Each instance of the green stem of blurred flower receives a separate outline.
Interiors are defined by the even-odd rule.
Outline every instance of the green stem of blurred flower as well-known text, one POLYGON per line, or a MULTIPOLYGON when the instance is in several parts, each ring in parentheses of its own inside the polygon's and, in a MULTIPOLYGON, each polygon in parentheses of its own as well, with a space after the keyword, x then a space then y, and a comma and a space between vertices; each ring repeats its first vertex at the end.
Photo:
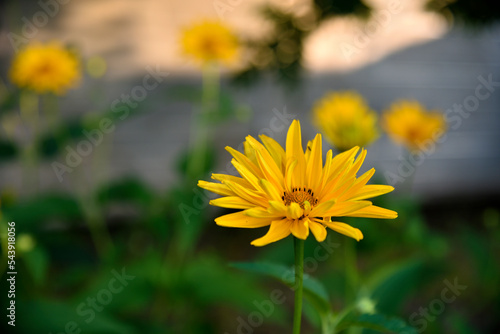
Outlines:
POLYGON ((198 179, 203 171, 206 164, 208 142, 210 135, 209 122, 210 113, 215 112, 218 108, 220 88, 220 76, 219 69, 216 64, 208 63, 203 67, 202 74, 202 104, 198 114, 194 115, 192 123, 191 136, 190 140, 191 144, 191 156, 187 168, 188 175, 198 179))
MULTIPOLYGON (((418 169, 418 166, 413 166, 414 169, 412 173, 406 178, 404 187, 406 188, 406 194, 407 196, 411 196, 413 189, 415 177, 416 174, 418 169)), ((405 153, 404 152, 405 158, 404 156, 406 162, 410 161, 410 159, 412 152, 410 149, 404 149, 405 153)))
POLYGON ((87 221, 92 238, 98 255, 100 259, 105 261, 109 260, 112 255, 113 246, 111 236, 109 235, 103 215, 100 213, 94 200, 90 198, 86 198, 88 199, 84 199, 82 204, 85 218, 87 221))
POLYGON ((43 111, 46 116, 49 131, 54 132, 57 128, 60 123, 60 113, 58 101, 58 97, 53 94, 46 94, 42 96, 43 100, 43 111))
POLYGON ((302 309, 303 293, 303 279, 304 257, 304 240, 299 239, 295 237, 294 238, 295 264, 295 282, 294 286, 295 292, 294 315, 293 326, 293 334, 300 334, 301 326, 302 309))
POLYGON ((111 251, 114 250, 112 239, 107 228, 105 220, 97 205, 96 200, 92 194, 92 186, 85 174, 84 166, 79 166, 75 171, 74 175, 75 179, 75 187, 78 195, 78 199, 85 220, 88 225, 89 231, 97 253, 100 259, 104 261, 109 260, 113 254, 111 251))
POLYGON ((38 154, 37 150, 39 123, 39 96, 29 91, 23 91, 20 95, 20 113, 23 120, 28 126, 30 129, 30 136, 27 140, 22 153, 23 177, 23 187, 28 194, 37 193, 39 188, 38 165, 38 154))

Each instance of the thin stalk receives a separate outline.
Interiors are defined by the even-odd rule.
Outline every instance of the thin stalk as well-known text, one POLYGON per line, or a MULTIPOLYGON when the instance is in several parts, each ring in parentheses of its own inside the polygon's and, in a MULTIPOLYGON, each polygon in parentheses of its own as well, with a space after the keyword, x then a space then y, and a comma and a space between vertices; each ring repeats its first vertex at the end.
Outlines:
POLYGON ((202 74, 202 104, 198 114, 193 115, 191 131, 191 150, 192 154, 187 169, 188 175, 198 177, 202 170, 202 169, 206 162, 205 160, 209 136, 210 135, 208 125, 206 124, 209 114, 217 109, 219 101, 220 87, 220 76, 219 69, 213 64, 207 64, 203 67, 202 74))
MULTIPOLYGON (((417 171, 417 166, 413 166, 413 172, 407 177, 405 181, 405 185, 408 197, 409 196, 411 196, 414 186, 414 182, 416 175, 415 175, 417 171)), ((413 151, 411 149, 404 149, 404 155, 407 162, 411 161, 410 160, 411 155, 413 151)), ((417 150, 414 151, 414 152, 418 154, 417 150)))
POLYGON ((92 196, 90 181, 86 176, 82 166, 79 166, 74 174, 76 189, 78 195, 78 199, 83 211, 84 218, 87 222, 90 234, 99 258, 104 261, 108 261, 114 249, 111 236, 107 228, 105 220, 98 208, 95 200, 92 196))
POLYGON ((304 257, 304 240, 294 238, 295 264, 295 282, 294 286, 295 292, 294 315, 293 328, 293 334, 300 334, 301 326, 302 307, 303 295, 303 279, 304 257))
POLYGON ((49 131, 55 131, 60 124, 60 112, 58 100, 57 96, 53 94, 47 94, 43 96, 43 110, 47 120, 48 126, 49 131))
POLYGON ((23 91, 20 96, 20 113, 23 120, 28 126, 30 131, 30 135, 24 147, 21 158, 22 158, 23 172, 23 187, 28 194, 38 193, 39 184, 38 169, 38 152, 36 152, 36 145, 38 140, 39 120, 39 96, 29 91, 23 91))

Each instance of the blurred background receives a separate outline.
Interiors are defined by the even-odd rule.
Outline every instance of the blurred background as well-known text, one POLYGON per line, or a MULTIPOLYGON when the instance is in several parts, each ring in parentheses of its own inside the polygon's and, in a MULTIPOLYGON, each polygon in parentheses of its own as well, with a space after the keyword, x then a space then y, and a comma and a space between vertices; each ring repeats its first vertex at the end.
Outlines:
MULTIPOLYGON (((317 241, 306 240, 306 254, 320 264, 305 269, 323 286, 334 314, 352 305, 360 315, 387 314, 379 327, 340 329, 342 333, 398 332, 453 333, 499 333, 500 179, 497 175, 500 164, 500 23, 500 12, 494 1, 450 0, 339 0, 120 0, 0 1, 0 214, 2 233, 2 306, 7 307, 7 222, 16 222, 16 327, 9 326, 4 316, 1 326, 9 333, 192 333, 290 333, 294 292, 272 277, 239 268, 235 262, 266 261, 293 264, 292 238, 258 249, 249 243, 266 231, 219 228, 212 220, 229 210, 209 207, 207 196, 196 185, 198 179, 208 180, 211 172, 233 173, 225 146, 240 148, 245 136, 265 134, 283 144, 290 121, 300 119, 305 141, 320 131, 312 125, 314 103, 331 91, 357 90, 379 116, 397 99, 413 100, 446 116, 447 130, 441 141, 418 162, 385 134, 369 145, 363 172, 375 166, 375 183, 395 185, 395 191, 374 201, 399 213, 395 221, 357 219, 348 221, 362 230, 366 238, 358 243, 330 231, 326 244, 334 250, 326 260, 317 260, 317 241), (9 73, 14 57, 32 42, 60 41, 79 57, 82 75, 78 85, 64 94, 39 100, 40 113, 25 117, 33 102, 12 81, 9 73), (202 20, 216 20, 230 27, 242 45, 238 59, 221 69, 216 111, 200 119, 205 86, 200 64, 184 54, 180 43, 183 30, 202 20), (268 312, 260 308, 275 288, 283 292, 285 301, 268 312), (442 298, 451 281, 461 285, 451 303, 442 298), (206 140, 200 164, 193 170, 188 166, 198 154, 200 137, 206 140), (391 318, 409 325, 403 331, 390 327, 391 318), (83 143, 95 129, 102 129, 88 148, 83 143), (26 164, 25 147, 33 147, 35 158, 26 164), (49 109, 58 109, 56 122, 51 120, 49 109), (102 119, 112 122, 103 131, 102 119), (145 90, 147 80, 158 83, 145 90)), ((306 304, 303 333, 326 333, 313 306, 306 304)))

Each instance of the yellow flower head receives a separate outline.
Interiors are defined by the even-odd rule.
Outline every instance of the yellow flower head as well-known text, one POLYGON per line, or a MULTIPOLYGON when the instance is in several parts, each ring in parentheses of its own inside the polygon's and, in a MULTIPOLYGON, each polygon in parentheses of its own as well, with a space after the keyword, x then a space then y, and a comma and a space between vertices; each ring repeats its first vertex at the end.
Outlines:
POLYGON ((60 44, 56 42, 52 42, 44 45, 40 43, 33 43, 22 50, 15 56, 9 73, 11 81, 21 88, 26 88, 34 91, 39 94, 47 93, 64 94, 66 90, 75 86, 78 82, 81 76, 80 69, 80 63, 77 57, 73 53, 66 49, 60 44))
POLYGON ((332 220, 332 218, 346 216, 376 218, 397 218, 397 212, 375 206, 366 199, 393 191, 393 187, 385 185, 365 185, 374 173, 374 168, 357 178, 356 176, 366 156, 365 149, 355 159, 360 147, 355 147, 334 157, 330 149, 323 164, 321 135, 317 134, 313 141, 310 140, 305 153, 302 146, 300 122, 295 119, 289 128, 286 141, 286 151, 273 139, 264 135, 260 136, 262 143, 250 136, 246 137, 244 154, 229 147, 225 147, 233 157, 232 163, 242 177, 214 173, 211 177, 221 183, 213 183, 200 180, 198 186, 223 196, 210 202, 214 206, 243 210, 214 219, 219 226, 246 228, 270 227, 266 235, 251 242, 256 246, 262 246, 284 238, 291 234, 300 239, 307 239, 310 230, 319 242, 325 240, 327 234, 326 227, 360 241, 363 237, 360 230, 347 224, 332 220))
POLYGON ((206 21, 194 25, 183 31, 181 43, 185 54, 193 57, 202 63, 213 62, 217 62, 230 63, 235 59, 238 53, 239 45, 238 39, 228 27, 216 21, 206 21))
POLYGON ((393 103, 389 109, 383 114, 383 127, 388 134, 396 143, 405 145, 409 150, 419 150, 424 143, 428 141, 434 142, 446 129, 446 124, 444 118, 440 112, 429 112, 420 104, 416 101, 401 100, 393 103))
POLYGON ((329 93, 316 103, 313 109, 313 119, 315 124, 326 136, 329 142, 333 145, 340 151, 344 151, 356 146, 366 146, 375 140, 379 135, 377 127, 377 116, 375 112, 371 110, 361 95, 353 91, 346 91, 342 92, 335 92, 329 93))

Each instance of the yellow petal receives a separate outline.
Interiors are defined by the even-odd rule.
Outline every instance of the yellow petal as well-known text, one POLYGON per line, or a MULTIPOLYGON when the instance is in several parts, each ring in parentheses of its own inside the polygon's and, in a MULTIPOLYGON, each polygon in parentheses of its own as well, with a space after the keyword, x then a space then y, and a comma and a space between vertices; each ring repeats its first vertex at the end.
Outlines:
POLYGON ((344 202, 336 203, 331 209, 326 211, 323 215, 326 216, 332 216, 336 217, 347 216, 352 216, 353 213, 357 213, 362 209, 370 206, 372 203, 368 201, 353 201, 351 202, 344 202))
POLYGON ((244 149, 244 155, 255 165, 257 165, 256 154, 255 150, 250 144, 248 141, 244 141, 243 143, 244 149))
POLYGON ((309 159, 311 153, 312 147, 312 142, 310 139, 307 143, 305 152, 304 156, 305 154, 305 158, 306 164, 309 159))
POLYGON ((337 177, 340 173, 351 165, 354 160, 355 155, 356 155, 360 148, 356 146, 349 150, 341 153, 337 155, 333 158, 331 171, 330 172, 329 179, 326 181, 329 181, 337 177))
POLYGON ((284 150, 281 145, 272 138, 264 135, 260 135, 259 137, 270 154, 274 160, 276 164, 281 170, 284 175, 285 168, 286 154, 284 150))
POLYGON ((263 178, 263 176, 259 169, 250 159, 240 152, 228 146, 227 145, 226 149, 234 158, 237 161, 241 164, 253 174, 257 177, 259 178, 263 178))
POLYGON ((254 174, 243 165, 234 159, 231 161, 233 165, 242 177, 248 181, 253 187, 256 191, 261 189, 260 187, 259 180, 255 174, 254 174))
POLYGON ((286 169, 285 178, 285 189, 289 192, 291 192, 293 187, 293 177, 295 169, 297 164, 297 160, 293 160, 295 161, 289 161, 286 169))
POLYGON ((305 164, 305 160, 304 153, 302 146, 301 130, 299 120, 294 120, 291 125, 289 129, 287 134, 286 145, 286 152, 287 164, 291 161, 297 160, 297 165, 293 174, 291 175, 292 179, 292 187, 299 187, 304 185, 305 164))
POLYGON ((274 221, 278 218, 283 218, 283 215, 279 212, 262 208, 258 208, 254 207, 245 211, 246 214, 251 217, 258 218, 272 218, 274 221))
POLYGON ((357 193, 351 195, 351 197, 347 197, 346 200, 361 200, 370 198, 382 195, 390 192, 394 190, 394 187, 386 185, 366 185, 360 189, 357 193))
MULTIPOLYGON (((366 172, 357 179, 349 186, 347 190, 343 192, 341 196, 339 197, 339 201, 342 201, 353 196, 354 195, 369 181, 375 172, 375 168, 373 168, 366 172)), ((340 194, 340 189, 339 192, 340 194)))
POLYGON ((291 221, 287 219, 281 219, 283 220, 274 221, 272 222, 268 231, 264 236, 251 242, 252 245, 257 246, 263 246, 268 244, 282 239, 286 237, 291 233, 290 229, 291 221))
POLYGON ((224 196, 233 196, 235 195, 233 191, 232 191, 224 184, 209 182, 201 180, 198 181, 198 186, 202 188, 217 194, 224 196))
POLYGON ((211 205, 216 206, 227 208, 238 209, 247 209, 255 207, 255 204, 249 202, 237 196, 226 196, 228 197, 224 197, 212 200, 210 202, 211 205))
POLYGON ((287 207, 280 201, 269 201, 270 208, 269 206, 268 211, 281 215, 284 217, 286 216, 287 211, 287 207))
MULTIPOLYGON (((348 169, 341 177, 339 177, 335 192, 339 197, 340 200, 340 195, 344 194, 347 190, 353 186, 356 181, 356 174, 360 168, 366 156, 366 150, 363 149, 360 154, 357 158, 348 169)), ((374 169, 373 172, 374 174, 374 169)))
POLYGON ((240 186, 248 188, 251 187, 250 183, 246 180, 240 177, 232 176, 234 175, 219 174, 213 173, 211 177, 214 179, 219 181, 223 183, 226 183, 226 181, 230 181, 230 182, 239 184, 240 186))
POLYGON ((256 228, 270 225, 272 219, 264 218, 257 218, 251 217, 245 214, 245 211, 240 211, 238 212, 224 215, 215 219, 216 224, 220 226, 242 228, 256 228))
POLYGON ((315 237, 318 242, 321 242, 325 240, 327 235, 327 233, 326 229, 323 224, 322 224, 309 220, 309 227, 311 231, 315 237))
POLYGON ((316 206, 311 210, 310 215, 312 217, 322 217, 326 215, 324 214, 328 211, 335 205, 336 201, 335 200, 331 200, 329 201, 323 202, 316 206))
POLYGON ((291 225, 290 228, 292 234, 296 237, 300 239, 305 240, 309 234, 309 227, 308 220, 304 219, 305 220, 301 220, 295 219, 291 225))
POLYGON ((349 216, 354 217, 372 218, 389 219, 393 219, 397 218, 398 214, 395 211, 387 209, 372 205, 361 209, 353 213, 349 214, 349 216))
POLYGON ((307 216, 310 214, 312 206, 311 208, 311 206, 310 202, 306 200, 303 204, 304 208, 303 211, 304 209, 304 215, 307 216))
POLYGON ((268 159, 265 158, 260 151, 257 151, 257 158, 258 164, 260 168, 266 179, 270 181, 278 190, 281 194, 283 192, 284 184, 283 175, 280 169, 276 165, 273 159, 267 153, 268 159))
POLYGON ((355 239, 358 241, 362 239, 363 239, 363 235, 361 231, 360 230, 349 225, 344 223, 336 222, 323 222, 326 226, 335 231, 355 239))
POLYGON ((267 179, 272 182, 277 186, 281 186, 280 192, 282 190, 284 185, 283 178, 283 173, 281 167, 281 165, 277 165, 273 158, 264 145, 263 145, 251 136, 247 136, 246 141, 256 150, 256 158, 259 166, 262 172, 267 179))
POLYGON ((267 206, 267 200, 264 195, 258 192, 250 190, 249 188, 241 186, 240 184, 229 181, 225 181, 225 184, 238 196, 248 201, 249 202, 254 203, 256 207, 257 206, 263 207, 267 206))
POLYGON ((321 193, 321 191, 324 187, 325 186, 329 175, 330 175, 330 171, 332 163, 332 157, 333 153, 332 150, 328 150, 325 161, 325 164, 323 168, 322 175, 322 179, 321 186, 319 190, 317 190, 317 193, 321 193))
POLYGON ((293 202, 288 206, 287 207, 287 217, 290 219, 298 219, 302 216, 304 212, 300 205, 294 202, 293 202))
POLYGON ((337 190, 344 183, 345 177, 348 173, 351 166, 354 160, 354 155, 356 151, 356 147, 348 152, 351 152, 351 155, 345 155, 345 157, 348 157, 348 161, 339 166, 336 165, 335 160, 338 156, 335 157, 332 162, 332 168, 333 170, 326 184, 322 190, 320 197, 324 200, 328 200, 337 198, 340 194, 337 190))
POLYGON ((311 145, 311 151, 310 156, 307 162, 307 166, 306 170, 307 180, 306 186, 311 189, 318 189, 321 180, 322 166, 323 166, 322 161, 322 139, 321 134, 317 134, 313 141, 311 145))
POLYGON ((368 152, 364 149, 362 149, 360 154, 356 159, 352 166, 349 170, 345 177, 346 179, 353 178, 355 177, 357 172, 358 172, 366 157, 367 153, 368 152))
POLYGON ((257 153, 258 151, 271 167, 274 171, 275 170, 277 175, 281 175, 282 177, 282 172, 280 166, 281 165, 276 164, 276 163, 270 153, 262 143, 261 143, 251 136, 246 136, 246 140, 252 147, 257 153))
POLYGON ((261 187, 265 192, 268 196, 270 200, 279 201, 280 201, 282 196, 283 196, 283 191, 281 190, 276 189, 276 187, 267 180, 261 178, 260 183, 261 187))

